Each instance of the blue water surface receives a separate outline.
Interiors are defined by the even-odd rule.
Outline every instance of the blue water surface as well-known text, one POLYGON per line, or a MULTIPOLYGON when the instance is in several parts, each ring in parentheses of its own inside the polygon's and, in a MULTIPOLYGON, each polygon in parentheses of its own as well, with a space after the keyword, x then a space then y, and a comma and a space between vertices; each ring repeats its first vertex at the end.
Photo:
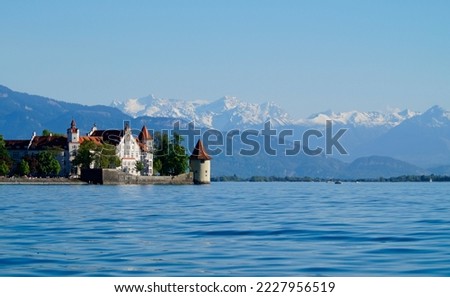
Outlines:
POLYGON ((203 186, 180 186, 0 185, 0 276, 450 276, 450 183, 344 183, 340 185, 325 183, 215 183, 203 186))

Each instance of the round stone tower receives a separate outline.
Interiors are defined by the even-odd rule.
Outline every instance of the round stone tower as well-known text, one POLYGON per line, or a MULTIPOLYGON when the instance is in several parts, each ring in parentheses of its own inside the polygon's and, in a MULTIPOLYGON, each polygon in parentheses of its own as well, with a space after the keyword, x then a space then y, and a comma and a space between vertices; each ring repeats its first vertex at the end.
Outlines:
POLYGON ((206 152, 200 139, 196 145, 190 158, 190 167, 193 174, 193 180, 194 184, 210 184, 210 162, 211 158, 206 152))

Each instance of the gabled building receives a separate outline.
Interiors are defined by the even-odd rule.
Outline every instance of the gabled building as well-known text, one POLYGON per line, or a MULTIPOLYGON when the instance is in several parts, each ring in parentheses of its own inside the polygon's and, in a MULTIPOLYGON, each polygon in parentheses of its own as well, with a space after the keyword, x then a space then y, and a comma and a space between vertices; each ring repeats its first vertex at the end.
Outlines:
POLYGON ((121 167, 119 169, 124 172, 132 174, 140 174, 136 170, 136 166, 137 162, 142 162, 144 167, 143 171, 143 175, 153 175, 153 139, 145 125, 142 128, 137 138, 133 135, 129 121, 125 121, 123 130, 110 129, 108 130, 100 130, 94 125, 90 132, 84 137, 80 139, 81 143, 88 140, 98 141, 116 146, 116 155, 121 159, 121 167))
POLYGON ((70 164, 67 137, 63 136, 55 136, 51 135, 47 136, 37 136, 36 133, 33 133, 30 140, 5 140, 5 145, 12 159, 17 163, 18 163, 26 156, 36 155, 43 151, 52 151, 54 154, 61 167, 60 176, 68 176, 70 173, 70 164))
POLYGON ((52 150, 61 166, 60 176, 78 175, 78 170, 72 164, 81 144, 86 141, 91 141, 98 144, 109 144, 115 146, 115 152, 121 161, 121 165, 117 169, 130 174, 139 175, 153 175, 153 139, 145 125, 142 128, 138 136, 133 135, 129 121, 124 121, 124 128, 120 130, 111 129, 107 130, 99 130, 95 125, 86 136, 81 136, 76 124, 75 120, 72 120, 70 126, 67 130, 67 136, 38 136, 34 133, 30 140, 5 140, 6 147, 13 160, 18 163, 25 155, 37 155, 40 151, 52 150), (142 172, 136 171, 136 166, 138 162, 142 162, 143 166, 142 172))

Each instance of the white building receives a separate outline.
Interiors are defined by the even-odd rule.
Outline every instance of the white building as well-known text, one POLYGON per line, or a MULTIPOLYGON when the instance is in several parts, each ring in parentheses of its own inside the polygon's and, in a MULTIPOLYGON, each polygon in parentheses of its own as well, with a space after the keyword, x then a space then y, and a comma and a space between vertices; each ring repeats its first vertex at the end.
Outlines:
POLYGON ((67 136, 37 136, 34 132, 30 140, 5 140, 6 147, 12 158, 18 163, 23 157, 27 156, 37 155, 40 151, 51 150, 55 153, 61 167, 60 176, 78 175, 79 170, 71 164, 78 151, 81 144, 86 141, 91 141, 97 144, 109 144, 115 146, 115 152, 121 161, 121 165, 116 169, 135 175, 153 175, 153 139, 145 125, 142 128, 137 136, 133 134, 129 122, 125 121, 123 130, 98 130, 95 125, 89 133, 85 136, 80 136, 80 132, 76 125, 75 120, 72 120, 70 126, 67 130, 67 136), (143 166, 143 170, 139 173, 136 169, 137 162, 142 162, 143 166))
POLYGON ((124 172, 136 175, 153 175, 153 139, 145 125, 142 127, 138 136, 134 135, 130 125, 129 121, 124 121, 124 130, 117 130, 113 129, 107 130, 98 130, 95 125, 88 134, 89 135, 80 138, 80 144, 84 141, 91 141, 110 144, 115 146, 117 155, 121 161, 121 165, 118 169, 124 172), (141 162, 143 166, 143 170, 139 173, 136 169, 137 162, 141 162))

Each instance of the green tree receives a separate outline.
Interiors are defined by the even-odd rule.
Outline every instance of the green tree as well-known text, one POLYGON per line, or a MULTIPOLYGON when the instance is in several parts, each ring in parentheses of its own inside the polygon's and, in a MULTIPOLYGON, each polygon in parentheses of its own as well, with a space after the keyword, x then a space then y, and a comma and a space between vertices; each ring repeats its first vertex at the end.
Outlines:
POLYGON ((94 161, 95 155, 95 153, 98 149, 97 145, 94 142, 90 141, 84 141, 80 146, 74 159, 71 163, 75 166, 79 166, 84 169, 88 169, 94 161))
POLYGON ((116 155, 116 149, 114 145, 108 144, 101 144, 103 145, 98 145, 94 154, 95 167, 98 168, 116 168, 120 166, 121 164, 120 158, 116 155))
POLYGON ((18 169, 18 174, 21 176, 29 175, 31 171, 30 172, 30 167, 28 163, 25 159, 22 159, 18 166, 17 171, 18 169))
POLYGON ((155 150, 154 171, 157 172, 161 175, 178 175, 186 172, 188 168, 188 157, 186 154, 186 149, 182 144, 183 138, 178 134, 176 132, 170 140, 168 134, 155 133, 155 150))
POLYGON ((155 157, 153 161, 153 171, 156 175, 156 173, 160 173, 162 169, 162 164, 161 159, 155 157))
POLYGON ((50 151, 43 151, 38 153, 37 157, 38 165, 38 173, 42 176, 53 176, 58 175, 61 169, 59 162, 56 159, 54 154, 50 151))
POLYGON ((135 165, 135 167, 136 171, 142 173, 144 169, 144 163, 140 161, 137 161, 135 165))
POLYGON ((49 135, 56 136, 65 136, 65 134, 57 133, 51 131, 47 129, 44 129, 42 132, 42 136, 51 136, 49 135))
POLYGON ((42 132, 42 136, 50 136, 51 133, 52 132, 47 129, 44 129, 42 132))
POLYGON ((9 158, 9 154, 6 148, 6 145, 2 135, 0 135, 0 157, 1 159, 8 158, 9 158))
POLYGON ((0 135, 0 174, 1 176, 5 176, 10 172, 12 165, 12 161, 8 152, 6 148, 6 145, 2 135, 0 135))
POLYGON ((9 167, 4 160, 0 160, 0 176, 4 176, 8 175, 9 171, 10 173, 10 169, 9 167))
POLYGON ((80 146, 77 152, 77 154, 72 162, 74 166, 81 166, 81 168, 86 169, 90 168, 92 163, 94 168, 115 168, 119 167, 121 163, 120 158, 116 155, 115 146, 110 144, 97 144, 91 141, 84 141, 80 146))
POLYGON ((167 134, 163 134, 159 132, 156 132, 154 136, 154 146, 155 150, 154 151, 153 170, 155 174, 157 173, 161 175, 168 175, 163 173, 165 173, 166 164, 168 163, 169 147, 169 139, 167 134))
POLYGON ((28 155, 23 158, 27 163, 29 166, 30 172, 29 174, 33 176, 39 175, 38 174, 38 161, 36 155, 28 155))

